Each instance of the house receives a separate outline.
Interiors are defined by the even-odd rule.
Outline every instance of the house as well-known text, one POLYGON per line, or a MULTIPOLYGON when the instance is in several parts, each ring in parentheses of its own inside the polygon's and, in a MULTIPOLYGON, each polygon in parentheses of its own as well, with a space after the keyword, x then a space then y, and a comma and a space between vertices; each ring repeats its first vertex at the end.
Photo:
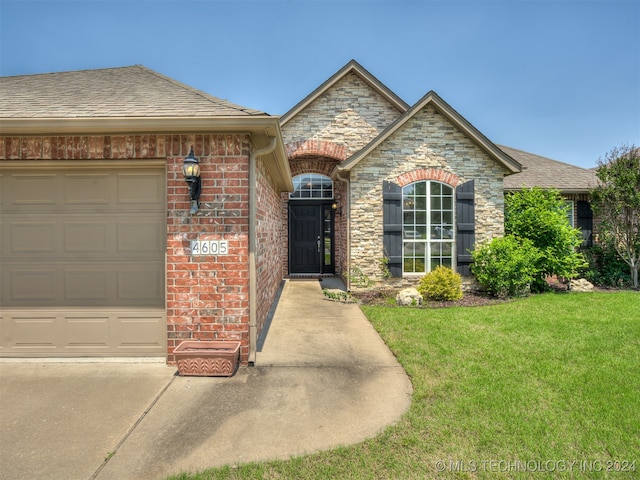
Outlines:
POLYGON ((1 306, 0 355, 19 357, 116 356, 165 356, 173 362, 172 351, 184 339, 220 339, 240 341, 243 362, 253 359, 256 342, 283 277, 279 253, 281 192, 293 190, 278 118, 213 97, 140 66, 120 68, 0 78, 1 306), (191 215, 189 189, 181 170, 192 147, 201 171, 200 209, 191 215))
POLYGON ((284 269, 291 275, 339 273, 349 282, 353 272, 373 280, 381 278, 380 263, 384 261, 397 284, 413 284, 426 272, 438 265, 449 266, 468 277, 471 258, 468 251, 474 244, 503 234, 504 177, 521 171, 520 164, 488 139, 434 92, 429 92, 411 108, 355 61, 351 61, 283 116, 281 122, 285 146, 296 190, 288 200, 288 217, 282 225, 288 232, 285 248, 288 263, 284 269), (333 188, 333 195, 316 192, 321 181, 333 188))
MULTIPOLYGON (((281 117, 236 105, 194 89, 141 66, 1 78, 0 83, 0 213, 1 229, 0 356, 164 356, 173 363, 173 349, 184 339, 240 340, 242 363, 253 363, 283 278, 341 275, 350 288, 358 288, 355 279, 381 280, 386 269, 397 287, 416 283, 424 273, 441 264, 455 269, 471 284, 469 248, 504 233, 504 191, 529 184, 529 176, 548 168, 550 160, 494 144, 432 90, 411 107, 356 62, 352 60, 281 117)), ((577 203, 579 223, 582 189, 565 190, 577 203)))

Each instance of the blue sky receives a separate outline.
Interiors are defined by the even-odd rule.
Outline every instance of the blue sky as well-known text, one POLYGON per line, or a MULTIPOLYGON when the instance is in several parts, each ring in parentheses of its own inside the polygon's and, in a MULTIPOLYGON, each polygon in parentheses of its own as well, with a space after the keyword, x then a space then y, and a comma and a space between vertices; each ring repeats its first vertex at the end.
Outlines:
POLYGON ((353 58, 411 105, 432 89, 494 142, 588 168, 614 147, 626 143, 640 144, 640 0, 474 0, 470 1, 336 0, 255 0, 108 0, 60 1, 0 0, 0 72, 2 76, 114 67, 140 64, 223 99, 280 116, 353 58))

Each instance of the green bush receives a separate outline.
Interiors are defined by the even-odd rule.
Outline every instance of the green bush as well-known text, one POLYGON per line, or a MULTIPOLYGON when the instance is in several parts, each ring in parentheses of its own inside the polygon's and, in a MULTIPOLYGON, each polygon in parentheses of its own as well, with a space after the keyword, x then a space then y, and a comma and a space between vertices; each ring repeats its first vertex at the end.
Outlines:
POLYGON ((592 283, 597 285, 621 288, 626 288, 632 286, 632 281, 628 264, 621 258, 612 246, 607 246, 595 245, 584 252, 586 258, 588 262, 588 267, 581 272, 582 276, 592 283))
POLYGON ((351 283, 354 287, 365 288, 370 287, 373 283, 369 277, 358 267, 354 265, 351 270, 349 277, 351 283))
POLYGON ((580 230, 571 227, 567 218, 567 207, 565 201, 557 190, 545 190, 537 188, 525 189, 505 196, 505 231, 507 235, 513 235, 519 239, 529 239, 538 250, 540 254, 537 261, 538 270, 531 287, 534 291, 542 291, 547 288, 546 277, 555 275, 559 277, 574 278, 578 275, 578 270, 587 266, 584 257, 576 250, 582 244, 582 235, 580 230))
POLYGON ((539 251, 530 240, 523 238, 517 238, 511 234, 504 237, 494 238, 490 243, 478 246, 472 253, 473 263, 471 269, 477 280, 486 290, 489 294, 499 297, 523 296, 529 293, 533 281, 540 274, 538 265, 541 255, 539 251))
POLYGON ((439 266, 427 274, 421 279, 417 289, 422 296, 437 301, 451 301, 460 299, 463 295, 461 277, 458 273, 454 272, 449 268, 443 266, 439 266))

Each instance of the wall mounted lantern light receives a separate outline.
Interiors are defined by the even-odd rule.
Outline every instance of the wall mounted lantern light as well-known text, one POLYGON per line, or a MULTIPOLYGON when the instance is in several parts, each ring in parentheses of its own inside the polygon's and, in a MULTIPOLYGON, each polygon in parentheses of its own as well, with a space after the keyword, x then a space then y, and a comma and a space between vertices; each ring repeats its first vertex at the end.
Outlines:
POLYGON ((183 173, 185 180, 189 186, 191 205, 190 213, 194 214, 198 211, 199 205, 199 199, 201 191, 201 187, 200 168, 198 159, 194 155, 193 147, 192 145, 188 156, 184 159, 183 168, 183 173))

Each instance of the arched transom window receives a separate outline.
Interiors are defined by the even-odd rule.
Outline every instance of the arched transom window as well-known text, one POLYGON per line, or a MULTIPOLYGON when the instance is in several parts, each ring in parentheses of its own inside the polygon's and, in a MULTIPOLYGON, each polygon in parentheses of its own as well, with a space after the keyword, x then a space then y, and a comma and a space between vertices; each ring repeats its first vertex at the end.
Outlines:
POLYGON ((328 177, 320 174, 312 173, 307 173, 293 177, 293 181, 294 191, 290 195, 290 199, 333 199, 333 181, 328 177))
POLYGON ((452 187, 436 181, 420 181, 403 187, 402 192, 403 232, 403 273, 426 273, 442 265, 453 269, 453 253, 455 236, 454 221, 454 191, 452 187))

